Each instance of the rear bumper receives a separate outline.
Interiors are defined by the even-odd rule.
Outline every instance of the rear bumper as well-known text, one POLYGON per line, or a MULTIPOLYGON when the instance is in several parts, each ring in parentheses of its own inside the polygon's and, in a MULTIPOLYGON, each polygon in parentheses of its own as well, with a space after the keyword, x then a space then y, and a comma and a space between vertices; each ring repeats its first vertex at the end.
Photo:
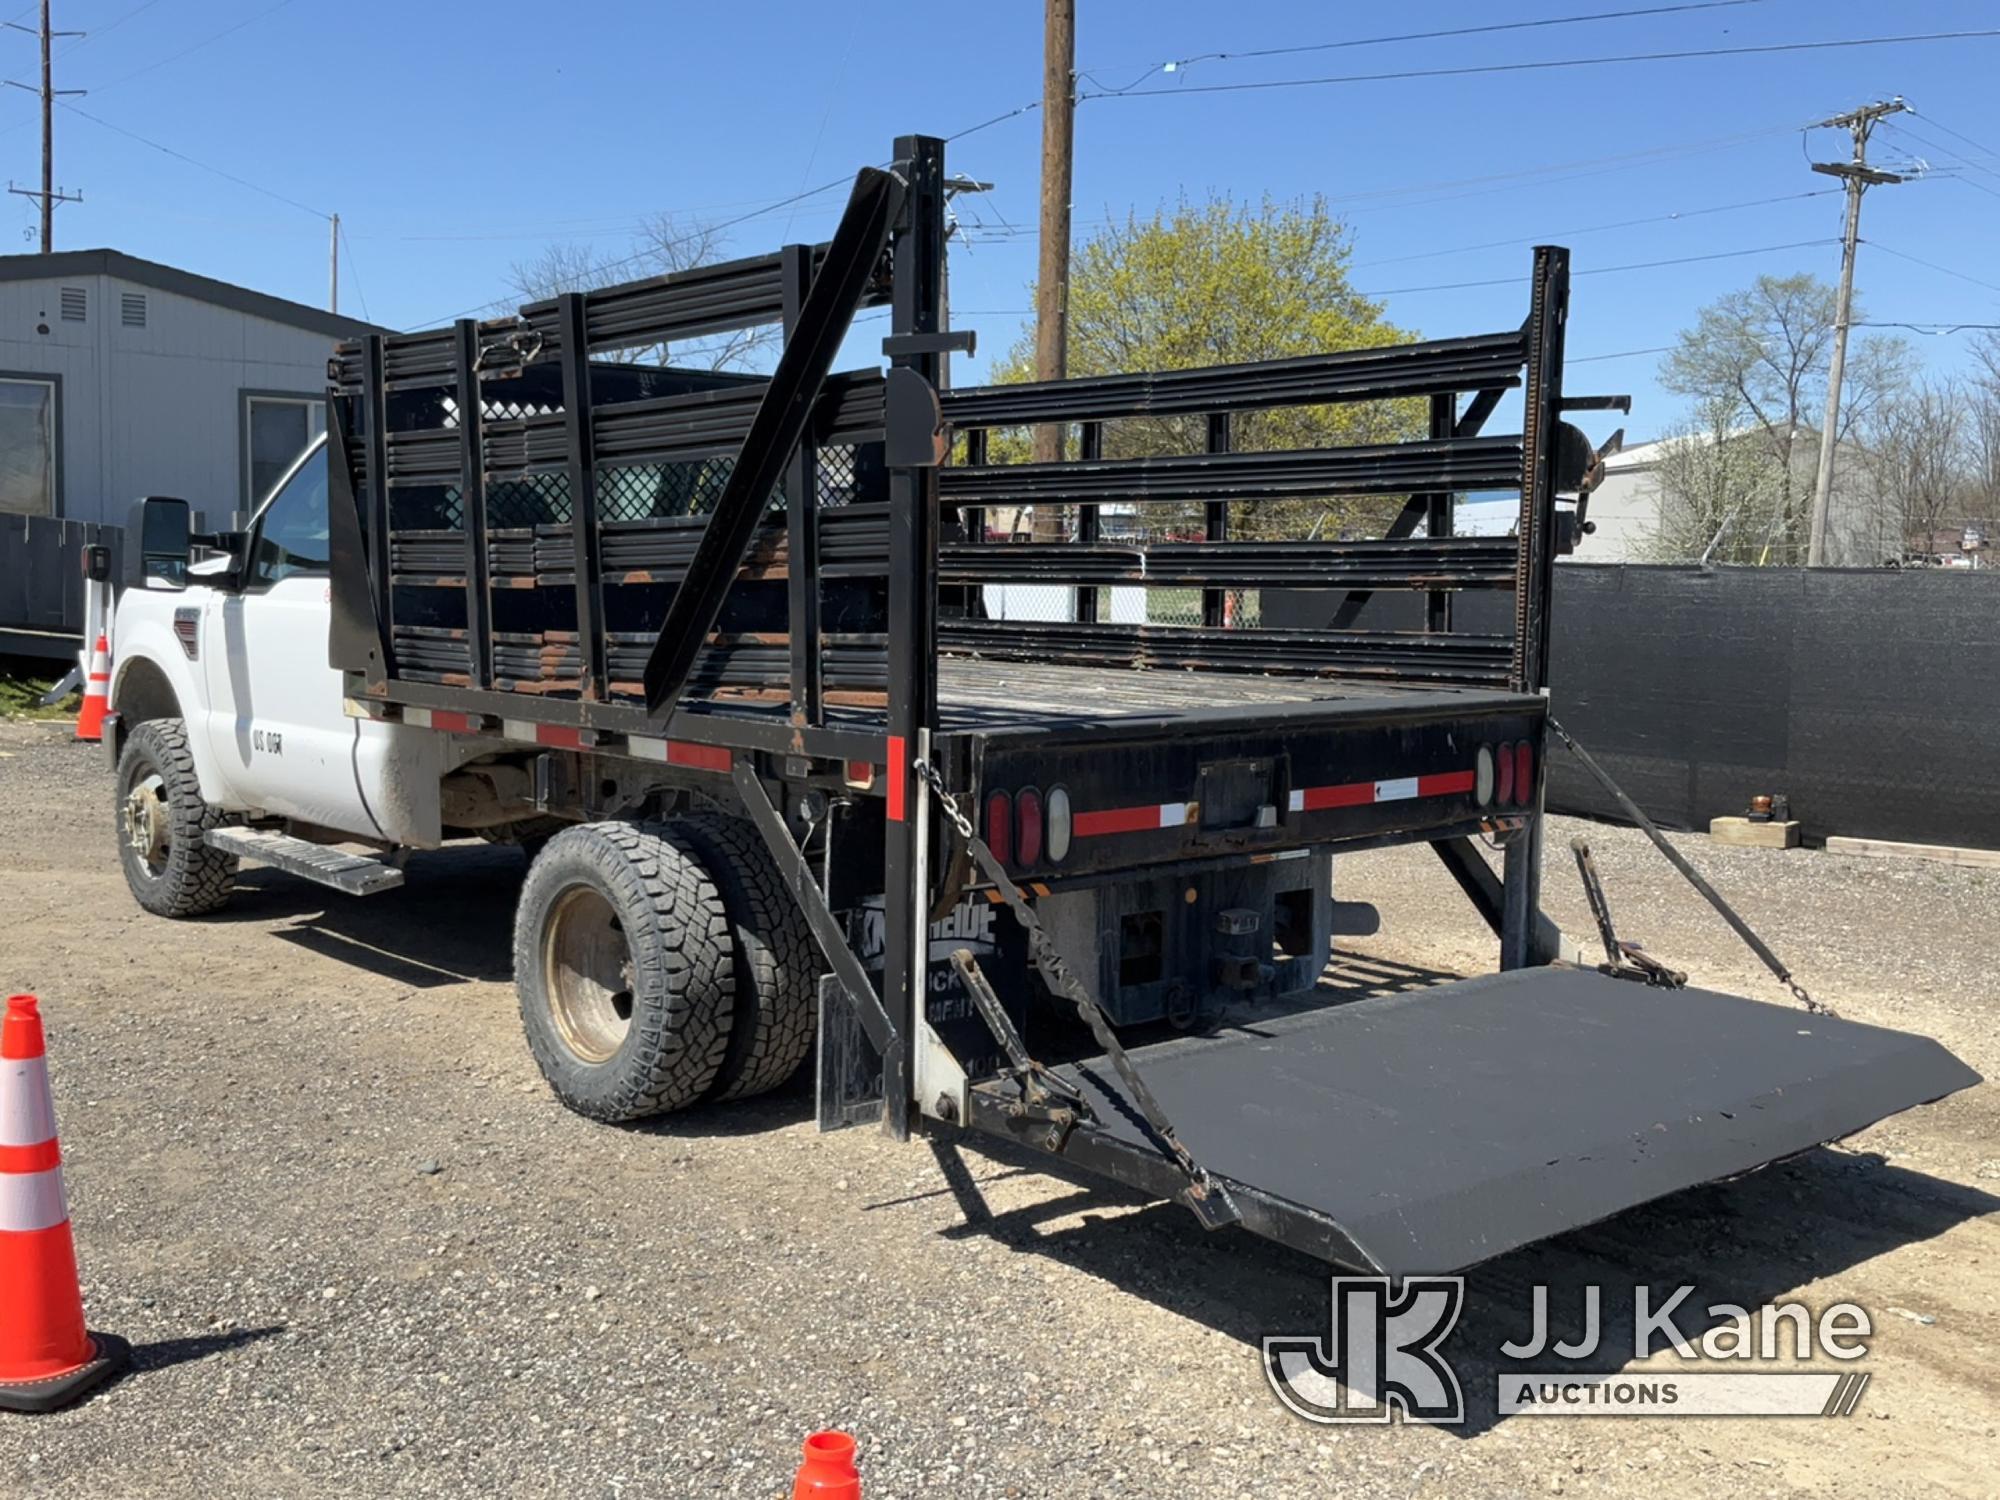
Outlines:
POLYGON ((1291 706, 1281 715, 1203 717, 1180 724, 1053 726, 1034 736, 994 735, 974 739, 966 772, 984 818, 990 819, 994 794, 1005 793, 1017 805, 1024 789, 1034 789, 1046 810, 1059 800, 1073 813, 1073 835, 1066 847, 1045 838, 1034 864, 1013 863, 1013 874, 1052 883, 1147 867, 1302 849, 1429 840, 1528 816, 1538 804, 1546 717, 1542 699, 1512 694, 1480 694, 1460 701, 1430 694, 1421 708, 1383 709, 1378 700, 1359 710, 1330 702, 1291 706), (1524 745, 1532 774, 1528 784, 1498 784, 1492 762, 1524 745))

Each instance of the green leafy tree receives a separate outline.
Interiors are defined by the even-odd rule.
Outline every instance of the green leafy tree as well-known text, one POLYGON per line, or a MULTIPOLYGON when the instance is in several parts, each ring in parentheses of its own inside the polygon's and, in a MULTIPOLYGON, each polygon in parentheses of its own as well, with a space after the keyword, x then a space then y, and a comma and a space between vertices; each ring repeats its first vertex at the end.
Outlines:
MULTIPOLYGON (((1070 272, 1068 370, 1071 378, 1264 360, 1409 342, 1415 335, 1383 321, 1383 305, 1358 294, 1349 282, 1350 235, 1324 202, 1240 204, 1225 195, 1199 203, 1186 201, 1105 229, 1075 250, 1070 272)), ((1426 431, 1424 403, 1401 401, 1240 413, 1234 420, 1232 443, 1239 451, 1393 441, 1426 431)), ((1402 501, 1330 496, 1303 500, 1237 502, 1232 507, 1232 532, 1247 537, 1377 534, 1402 501)), ((1207 425, 1199 416, 1128 419, 1106 423, 1103 450, 1108 458, 1203 452, 1207 425)), ((1029 328, 993 373, 999 383, 1033 379, 1033 328, 1029 328)), ((992 461, 1018 461, 1028 457, 1029 433, 994 434, 988 449, 992 461)), ((1151 507, 1152 529, 1199 528, 1196 515, 1166 515, 1174 507, 1151 507)))

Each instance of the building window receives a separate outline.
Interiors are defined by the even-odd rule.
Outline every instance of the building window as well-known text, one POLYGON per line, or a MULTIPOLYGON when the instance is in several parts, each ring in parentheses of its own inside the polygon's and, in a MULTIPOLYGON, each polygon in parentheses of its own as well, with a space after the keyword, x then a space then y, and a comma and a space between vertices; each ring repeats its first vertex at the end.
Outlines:
POLYGON ((34 515, 56 514, 56 446, 57 422, 55 381, 11 376, 0 380, 0 512, 34 515))
POLYGON ((147 326, 147 299, 144 293, 136 293, 126 292, 121 295, 121 322, 124 327, 143 328, 147 326))
POLYGON ((325 430, 324 400, 302 397, 247 395, 245 425, 248 489, 243 509, 253 511, 311 442, 325 430))
POLYGON ((86 321, 87 301, 87 289, 80 287, 62 287, 60 291, 60 314, 63 321, 86 321))

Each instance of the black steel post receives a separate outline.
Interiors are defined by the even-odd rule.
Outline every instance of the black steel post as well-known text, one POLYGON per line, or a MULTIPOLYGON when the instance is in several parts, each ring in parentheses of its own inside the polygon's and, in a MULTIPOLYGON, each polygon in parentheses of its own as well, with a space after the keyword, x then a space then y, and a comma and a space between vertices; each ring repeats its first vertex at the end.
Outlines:
MULTIPOLYGON (((1452 535, 1454 496, 1447 492, 1432 492, 1425 495, 1427 537, 1433 541, 1452 535)), ((1434 440, 1449 440, 1455 435, 1457 397, 1449 392, 1431 395, 1429 406, 1429 435, 1434 440)), ((1432 589, 1426 597, 1426 630, 1432 633, 1447 633, 1451 627, 1451 592, 1443 589, 1432 589)))
POLYGON ((383 335, 369 335, 365 343, 364 366, 365 445, 366 451, 365 543, 376 616, 383 646, 385 678, 395 675, 390 529, 391 513, 388 480, 387 435, 387 402, 383 335))
MULTIPOLYGON (((988 431, 982 427, 965 431, 965 452, 963 463, 968 467, 984 465, 988 460, 988 431)), ((960 508, 966 543, 979 544, 986 540, 986 512, 984 507, 967 507, 960 508)))
MULTIPOLYGON (((1206 448, 1209 453, 1227 453, 1233 450, 1231 417, 1229 413, 1210 413, 1207 418, 1206 448)), ((1229 535, 1228 501, 1208 501, 1205 506, 1205 533, 1207 541, 1216 542, 1225 541, 1229 535)), ((1217 628, 1226 625, 1227 605, 1227 589, 1207 589, 1202 594, 1202 614, 1204 627, 1217 628)))
POLYGON ((479 346, 477 321, 466 318, 455 323, 456 381, 461 460, 458 490, 465 544, 466 631, 468 662, 472 686, 483 689, 492 684, 489 579, 483 449, 483 409, 478 376, 479 346))
MULTIPOLYGON (((1536 248, 1529 315, 1524 400, 1522 499, 1517 526, 1516 627, 1512 681, 1517 691, 1546 692, 1550 608, 1555 550, 1555 475, 1562 402, 1562 380, 1569 269, 1568 251, 1544 245, 1536 248)), ((1542 872, 1546 740, 1536 747, 1537 798, 1524 827, 1509 841, 1504 860, 1504 900, 1501 967, 1516 968, 1547 961, 1554 956, 1538 938, 1539 900, 1542 872)))
MULTIPOLYGON (((897 466, 891 469, 888 620, 887 793, 883 1002, 898 1042, 884 1062, 885 1127, 899 1139, 909 1134, 914 1039, 927 992, 929 892, 923 877, 922 834, 915 811, 923 802, 913 765, 926 732, 936 726, 936 560, 938 487, 936 467, 897 466)), ((906 212, 893 241, 892 332, 898 338, 942 332, 945 215, 943 141, 914 135, 896 140, 896 169, 907 184, 906 212)), ((895 355, 893 366, 914 372, 935 389, 944 385, 944 352, 934 348, 895 355)), ((889 451, 909 451, 891 435, 889 451)))
POLYGON ((575 603, 583 698, 600 701, 606 696, 605 643, 603 626, 595 459, 589 383, 588 334, 584 294, 566 293, 558 298, 558 312, 568 481, 575 580, 575 603))
MULTIPOLYGON (((818 548, 818 505, 819 459, 816 436, 809 428, 793 454, 784 481, 787 508, 791 715, 794 725, 817 725, 822 719, 823 674, 820 646, 821 624, 818 548)), ((812 279, 812 247, 794 244, 783 248, 783 333, 788 340, 796 328, 812 279)))
MULTIPOLYGON (((1101 539, 1101 513, 1097 503, 1086 503, 1079 506, 1078 516, 1077 542, 1089 545, 1101 539)), ((1091 421, 1081 425, 1079 459, 1085 463, 1102 459, 1103 425, 1101 421, 1091 421)), ((1077 587, 1075 617, 1078 622, 1093 623, 1099 619, 1097 586, 1088 584, 1077 587)))

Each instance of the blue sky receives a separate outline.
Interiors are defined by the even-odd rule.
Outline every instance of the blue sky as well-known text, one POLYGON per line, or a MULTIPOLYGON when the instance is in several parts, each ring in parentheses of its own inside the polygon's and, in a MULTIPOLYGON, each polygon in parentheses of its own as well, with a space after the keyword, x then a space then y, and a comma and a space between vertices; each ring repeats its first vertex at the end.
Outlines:
MULTIPOLYGON (((1766 272, 1837 273, 1840 200, 1803 154, 1845 155, 1844 137, 1799 134, 1803 122, 1900 92, 1920 113, 1877 135, 1876 159, 1889 165, 1927 158, 1931 178, 1868 195, 1860 286, 1873 319, 2000 324, 2000 123, 1991 106, 2000 38, 1209 94, 1194 87, 1364 73, 2000 27, 1992 0, 1767 0, 1676 14, 1147 70, 1172 59, 1643 6, 1651 0, 1443 0, 1424 7, 1079 0, 1078 61, 1087 92, 1133 85, 1172 94, 1088 99, 1077 110, 1076 231, 1187 195, 1327 196, 1353 226, 1355 285, 1384 294, 1393 321, 1435 336, 1511 327, 1523 315, 1528 242, 1548 238, 1574 247, 1573 359, 1666 345, 1701 304, 1766 272), (1718 257, 1643 270, 1604 269, 1695 256, 1718 257)), ((322 306, 326 289, 326 212, 339 211, 347 234, 342 308, 401 328, 436 322, 502 295, 509 264, 560 238, 623 254, 638 218, 663 208, 726 220, 884 157, 898 131, 950 134, 1033 102, 1041 91, 1039 0, 703 5, 610 0, 320 4, 297 0, 56 0, 56 25, 94 34, 58 43, 57 86, 90 90, 57 112, 58 182, 85 197, 57 211, 57 248, 107 245, 322 306)), ((1039 115, 1031 109, 953 145, 949 164, 997 186, 960 206, 968 233, 952 264, 954 308, 984 343, 963 384, 1019 333, 1034 267, 1039 115)), ((1649 436, 1679 415, 1647 354, 1579 365, 1571 387, 1635 392, 1634 435, 1649 436)), ((731 228, 735 254, 828 234, 843 194, 830 191, 731 228)), ((0 169, 25 186, 38 174, 35 98, 11 87, 0 100, 0 169)), ((14 31, 0 40, 0 75, 35 81, 34 38, 14 31)), ((1964 334, 1911 338, 1935 368, 1954 366, 1964 334)), ((33 204, 9 199, 16 227, 32 228, 33 204)))

